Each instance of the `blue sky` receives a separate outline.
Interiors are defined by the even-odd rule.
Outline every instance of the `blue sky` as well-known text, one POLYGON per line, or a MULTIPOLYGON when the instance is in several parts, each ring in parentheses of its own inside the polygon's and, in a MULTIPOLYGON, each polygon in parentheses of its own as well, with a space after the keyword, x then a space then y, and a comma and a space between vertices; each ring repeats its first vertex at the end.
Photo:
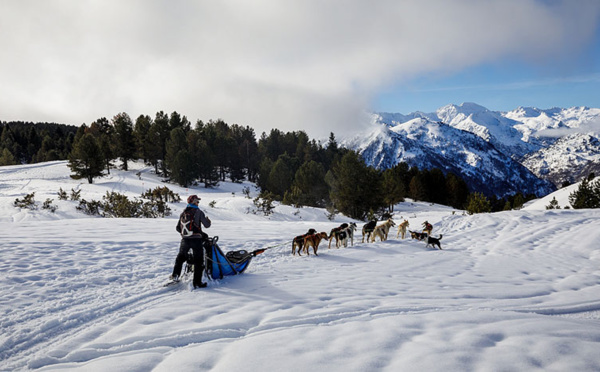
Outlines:
POLYGON ((571 51, 566 55, 548 60, 532 61, 505 59, 470 67, 451 73, 430 72, 390 87, 386 87, 373 98, 372 108, 378 112, 396 112, 407 114, 415 111, 430 112, 448 104, 460 104, 464 102, 475 102, 493 111, 510 111, 520 106, 547 109, 554 107, 566 108, 576 106, 584 106, 600 108, 600 28, 598 28, 593 39, 583 44, 579 50, 571 51))

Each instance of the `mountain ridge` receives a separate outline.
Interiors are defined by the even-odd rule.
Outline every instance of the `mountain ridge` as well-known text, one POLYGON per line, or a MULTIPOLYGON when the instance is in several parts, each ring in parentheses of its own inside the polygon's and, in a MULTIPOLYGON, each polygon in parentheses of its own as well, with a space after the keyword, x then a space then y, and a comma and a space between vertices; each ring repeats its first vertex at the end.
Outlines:
POLYGON ((553 191, 564 182, 574 183, 599 168, 596 164, 600 159, 600 142, 594 129, 600 122, 600 109, 584 107, 554 108, 543 110, 532 107, 521 107, 507 112, 490 110, 476 103, 468 102, 459 105, 452 104, 441 107, 433 113, 415 112, 408 114, 379 112, 372 114, 373 127, 364 134, 341 140, 344 146, 358 151, 369 165, 382 169, 392 167, 401 162, 424 169, 439 168, 446 173, 451 172, 462 175, 475 191, 480 191, 489 195, 504 196, 520 192, 543 196, 553 191))

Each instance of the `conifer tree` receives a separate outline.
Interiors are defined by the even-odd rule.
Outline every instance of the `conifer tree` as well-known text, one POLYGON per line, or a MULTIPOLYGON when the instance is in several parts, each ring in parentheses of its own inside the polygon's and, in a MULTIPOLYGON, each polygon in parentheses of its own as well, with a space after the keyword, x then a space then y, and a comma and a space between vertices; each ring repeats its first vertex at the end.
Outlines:
POLYGON ((136 145, 137 155, 145 162, 149 161, 150 157, 150 151, 151 145, 149 137, 149 133, 152 122, 151 116, 146 115, 141 115, 136 119, 133 132, 136 145))
POLYGON ((282 200, 286 191, 290 189, 294 178, 294 172, 290 156, 286 153, 282 154, 274 164, 269 174, 268 185, 267 184, 268 191, 272 192, 278 200, 282 200))
POLYGON ((594 182, 590 182, 589 178, 585 178, 580 184, 577 190, 573 192, 569 195, 569 201, 571 205, 574 209, 593 208, 600 208, 600 180, 594 182))
POLYGON ((75 179, 86 178, 90 184, 93 183, 93 178, 103 176, 103 159, 100 149, 94 136, 88 133, 80 137, 78 141, 74 143, 72 151, 69 156, 69 160, 68 165, 74 173, 70 176, 75 179))
POLYGON ((400 202, 404 201, 404 197, 406 192, 403 181, 397 169, 398 168, 390 168, 383 171, 382 187, 382 191, 384 196, 384 200, 388 207, 388 212, 393 212, 394 205, 400 202))
POLYGON ((150 151, 151 155, 151 161, 155 166, 156 170, 158 174, 159 163, 162 172, 165 177, 168 173, 168 170, 164 160, 166 155, 166 143, 170 135, 170 130, 169 117, 162 111, 157 112, 153 123, 151 126, 149 134, 149 140, 153 145, 150 151))
POLYGON ((359 219, 363 220, 370 209, 376 210, 380 210, 386 206, 381 192, 381 176, 379 172, 373 168, 366 165, 363 158, 356 152, 350 151, 345 154, 331 169, 326 176, 326 180, 330 188, 330 197, 335 209, 353 218, 359 219))
POLYGON ((557 200, 556 201, 556 197, 553 197, 553 198, 550 202, 546 207, 547 210, 560 209, 560 207, 557 200))
POLYGON ((487 197, 482 193, 477 192, 470 194, 468 199, 467 206, 467 210, 468 214, 483 213, 487 213, 491 212, 491 205, 487 197))
POLYGON ((8 148, 3 148, 0 154, 0 166, 9 165, 16 165, 17 163, 16 159, 15 158, 8 148))
POLYGON ((409 196, 415 201, 426 201, 428 193, 421 173, 419 173, 412 177, 409 186, 409 196))
POLYGON ((123 170, 128 171, 128 161, 133 159, 135 155, 135 145, 133 133, 133 122, 127 113, 120 113, 113 117, 112 121, 114 128, 114 132, 115 154, 121 159, 123 170))
POLYGON ((190 153, 186 135, 182 127, 180 126, 172 130, 170 138, 167 142, 166 148, 167 154, 165 160, 172 179, 180 185, 184 187, 190 186, 197 177, 197 171, 195 167, 194 160, 190 153))
POLYGON ((289 201, 298 206, 306 206, 325 207, 328 200, 328 188, 325 179, 325 170, 322 164, 312 160, 305 163, 296 171, 292 187, 289 191, 289 201))
POLYGON ((452 173, 448 173, 446 177, 446 187, 448 195, 448 204, 454 208, 461 209, 465 208, 467 200, 469 193, 468 187, 465 181, 461 178, 452 173))

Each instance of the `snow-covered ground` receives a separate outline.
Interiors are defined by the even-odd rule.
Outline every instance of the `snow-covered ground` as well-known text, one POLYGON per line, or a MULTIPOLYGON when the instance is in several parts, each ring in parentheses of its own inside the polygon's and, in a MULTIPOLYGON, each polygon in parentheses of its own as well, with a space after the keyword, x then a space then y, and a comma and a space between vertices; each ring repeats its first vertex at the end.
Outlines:
MULTIPOLYGON (((425 242, 397 238, 394 229, 388 241, 366 244, 355 238, 354 245, 338 249, 321 246, 318 256, 291 256, 291 239, 311 228, 324 232, 350 219, 340 216, 329 222, 324 210, 278 206, 270 218, 247 212, 253 208, 252 200, 244 197, 241 188, 252 185, 224 183, 217 189, 169 187, 184 198, 192 192, 202 196, 201 206, 214 222, 208 233, 220 236, 219 245, 224 251, 273 247, 254 259, 245 274, 209 282, 209 288, 191 291, 188 282, 164 288, 180 243, 175 227, 175 217, 184 207, 184 203, 171 204, 174 216, 162 219, 116 219, 88 217, 75 210, 75 201, 58 201, 57 190, 81 190, 82 198, 99 200, 109 190, 137 197, 145 190, 166 185, 146 167, 136 163, 130 172, 115 171, 91 185, 70 179, 65 161, 31 165, 0 167, 0 370, 171 371, 582 371, 600 371, 600 210, 544 210, 552 197, 529 203, 523 210, 470 216, 443 206, 406 202, 396 206, 395 220, 408 219, 414 231, 426 220, 434 223, 433 235, 443 234, 441 251, 425 247, 425 242), (57 213, 15 209, 13 201, 33 191, 39 204, 50 197, 58 208, 57 213)), ((555 193, 562 208, 571 189, 555 193)))

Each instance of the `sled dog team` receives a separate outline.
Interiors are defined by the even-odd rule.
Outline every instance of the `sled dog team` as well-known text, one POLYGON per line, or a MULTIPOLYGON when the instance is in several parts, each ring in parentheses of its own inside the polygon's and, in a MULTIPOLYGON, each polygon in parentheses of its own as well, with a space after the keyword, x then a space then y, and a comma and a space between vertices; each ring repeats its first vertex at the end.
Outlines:
MULTIPOLYGON (((309 255, 309 250, 312 246, 313 254, 317 255, 318 248, 323 239, 329 241, 328 248, 331 248, 332 241, 335 240, 335 245, 338 249, 340 246, 347 247, 348 239, 353 247, 354 233, 357 229, 356 223, 352 222, 350 223, 344 223, 339 226, 332 229, 328 235, 326 232, 318 232, 314 229, 309 229, 307 233, 295 237, 292 241, 292 253, 294 256, 297 251, 299 256, 303 252, 309 255)), ((423 224, 423 233, 408 230, 409 223, 406 219, 398 224, 397 238, 400 236, 405 239, 407 231, 411 233, 411 238, 427 242, 426 247, 432 246, 442 250, 440 242, 442 235, 437 238, 431 237, 432 226, 427 220, 423 224)), ((379 225, 376 221, 370 221, 363 226, 362 231, 362 241, 364 244, 366 236, 367 242, 375 242, 378 237, 381 242, 387 240, 390 229, 397 224, 390 218, 379 225)))

